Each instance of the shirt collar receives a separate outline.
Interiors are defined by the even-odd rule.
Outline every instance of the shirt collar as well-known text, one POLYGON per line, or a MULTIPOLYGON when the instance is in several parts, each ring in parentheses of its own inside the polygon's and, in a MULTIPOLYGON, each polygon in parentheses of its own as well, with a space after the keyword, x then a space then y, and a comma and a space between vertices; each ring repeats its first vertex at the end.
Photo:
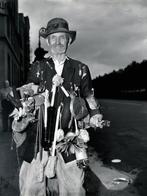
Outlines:
POLYGON ((66 56, 65 57, 60 63, 54 58, 53 57, 49 57, 52 58, 52 59, 54 63, 54 64, 58 64, 59 66, 64 64, 65 61, 70 59, 66 56))

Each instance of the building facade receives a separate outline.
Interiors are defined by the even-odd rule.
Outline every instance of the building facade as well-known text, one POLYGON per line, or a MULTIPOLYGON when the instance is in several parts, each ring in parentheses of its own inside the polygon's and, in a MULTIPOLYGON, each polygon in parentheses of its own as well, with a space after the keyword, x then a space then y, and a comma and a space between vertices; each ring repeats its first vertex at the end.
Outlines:
POLYGON ((20 86, 25 83, 26 79, 27 71, 29 66, 30 60, 30 46, 29 33, 30 27, 29 22, 29 18, 21 13, 18 13, 18 0, 0 0, 0 88, 2 85, 4 80, 9 80, 10 84, 16 86, 16 87, 20 86))

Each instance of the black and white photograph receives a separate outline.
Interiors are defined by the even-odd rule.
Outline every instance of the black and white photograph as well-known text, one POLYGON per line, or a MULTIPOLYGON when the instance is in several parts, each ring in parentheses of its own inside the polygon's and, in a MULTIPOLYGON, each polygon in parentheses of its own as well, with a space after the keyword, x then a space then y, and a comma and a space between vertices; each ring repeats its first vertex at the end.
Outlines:
POLYGON ((147 82, 146 78, 147 70, 147 0, 0 0, 0 196, 147 196, 147 190, 147 82))

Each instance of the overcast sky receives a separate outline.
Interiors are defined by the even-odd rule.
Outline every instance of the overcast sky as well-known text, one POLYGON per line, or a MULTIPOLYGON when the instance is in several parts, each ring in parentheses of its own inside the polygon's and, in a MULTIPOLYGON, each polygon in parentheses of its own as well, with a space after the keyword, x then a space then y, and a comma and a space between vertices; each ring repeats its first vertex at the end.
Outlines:
MULTIPOLYGON (((70 30, 77 30, 77 37, 75 42, 70 47, 68 51, 68 55, 73 58, 77 59, 87 64, 89 67, 93 78, 100 75, 125 67, 133 61, 141 62, 143 59, 147 59, 147 0, 19 0, 19 12, 23 12, 25 16, 29 16, 30 22, 30 31, 31 49, 33 53, 38 44, 38 32, 41 26, 46 27, 48 21, 54 17, 63 17, 68 21, 70 30)), ((41 40, 42 47, 46 47, 46 42, 42 39, 41 40)))

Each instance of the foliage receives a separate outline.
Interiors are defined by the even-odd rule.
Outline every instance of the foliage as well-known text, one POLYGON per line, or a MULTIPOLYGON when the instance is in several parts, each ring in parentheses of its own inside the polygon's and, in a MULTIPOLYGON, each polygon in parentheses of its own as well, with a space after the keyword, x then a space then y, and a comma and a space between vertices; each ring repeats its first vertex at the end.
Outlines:
POLYGON ((96 77, 93 81, 93 86, 95 90, 95 96, 99 98, 99 97, 104 98, 118 98, 137 99, 146 99, 147 97, 147 84, 146 80, 147 66, 147 60, 143 60, 140 64, 134 61, 129 65, 123 69, 119 69, 118 71, 114 71, 110 73, 103 76, 96 77))

